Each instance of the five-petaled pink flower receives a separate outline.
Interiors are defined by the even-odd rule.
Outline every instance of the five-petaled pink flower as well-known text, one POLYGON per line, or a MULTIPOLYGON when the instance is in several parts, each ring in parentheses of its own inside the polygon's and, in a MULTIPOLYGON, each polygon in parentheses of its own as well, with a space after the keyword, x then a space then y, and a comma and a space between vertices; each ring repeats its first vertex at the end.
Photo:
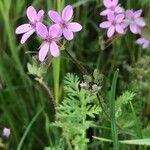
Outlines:
POLYGON ((137 34, 141 33, 141 28, 145 26, 146 24, 144 20, 141 16, 142 12, 141 8, 140 10, 138 10, 134 12, 131 10, 127 10, 126 13, 126 20, 125 18, 126 23, 130 26, 130 29, 132 33, 137 34))
POLYGON ((23 34, 22 38, 21 39, 21 44, 24 44, 29 37, 36 31, 36 27, 37 23, 42 21, 44 15, 44 11, 42 10, 41 10, 38 12, 36 12, 35 8, 33 6, 29 6, 27 9, 27 12, 26 13, 28 18, 30 22, 26 24, 20 25, 22 26, 17 27, 16 32, 16 34, 23 34))
POLYGON ((124 12, 124 9, 121 7, 120 6, 118 3, 118 0, 103 0, 104 5, 106 8, 107 9, 103 11, 99 14, 102 16, 105 16, 109 14, 119 14, 124 12))
POLYGON ((120 34, 124 34, 124 27, 122 25, 124 17, 124 15, 122 14, 120 14, 116 16, 113 14, 109 14, 108 17, 108 21, 105 21, 100 24, 100 28, 106 28, 107 29, 108 27, 107 35, 109 38, 112 37, 115 32, 115 31, 120 34))
POLYGON ((150 40, 145 39, 145 38, 142 37, 140 38, 135 42, 138 44, 142 45, 143 48, 148 48, 150 45, 150 40))
POLYGON ((59 28, 57 24, 55 24, 49 27, 49 31, 47 28, 44 24, 40 23, 38 23, 36 28, 37 32, 37 33, 44 41, 42 45, 41 46, 39 53, 39 59, 42 63, 43 62, 45 58, 49 51, 50 50, 51 55, 54 57, 58 57, 60 55, 60 51, 58 45, 57 46, 56 42, 59 32, 59 28))
POLYGON ((73 36, 73 32, 77 32, 81 30, 82 30, 82 26, 79 23, 75 22, 71 22, 71 21, 73 14, 73 9, 71 5, 69 5, 65 7, 62 12, 62 13, 61 17, 58 12, 52 10, 51 9, 48 13, 49 16, 53 22, 59 25, 59 36, 63 36, 61 35, 63 34, 65 38, 69 41, 73 39, 74 35, 73 36))

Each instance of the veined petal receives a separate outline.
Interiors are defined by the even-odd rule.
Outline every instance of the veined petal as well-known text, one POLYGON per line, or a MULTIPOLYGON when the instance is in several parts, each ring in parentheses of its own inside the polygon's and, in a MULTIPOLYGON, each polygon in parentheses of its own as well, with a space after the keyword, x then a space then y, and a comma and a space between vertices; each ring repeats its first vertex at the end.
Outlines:
POLYGON ((28 19, 32 22, 36 21, 37 15, 37 13, 34 7, 33 6, 29 6, 27 9, 27 13, 26 11, 28 19))
POLYGON ((123 21, 124 17, 124 15, 122 14, 120 14, 116 16, 115 19, 117 23, 121 23, 123 21))
POLYGON ((67 22, 72 18, 73 14, 73 9, 71 5, 66 6, 63 10, 62 15, 62 19, 67 22))
POLYGON ((40 61, 43 62, 48 52, 50 44, 47 42, 45 42, 41 47, 39 52, 39 56, 38 56, 40 61))
POLYGON ((74 35, 73 37, 73 32, 68 29, 64 28, 66 29, 63 29, 63 34, 65 38, 69 41, 73 39, 74 35))
POLYGON ((58 13, 58 12, 52 10, 48 12, 48 14, 51 20, 55 23, 60 23, 62 19, 61 18, 61 17, 58 13))
POLYGON ((116 24, 116 30, 119 34, 123 34, 124 32, 123 27, 122 26, 118 24, 117 26, 116 24))
POLYGON ((57 42, 52 41, 50 45, 50 51, 52 56, 54 57, 58 57, 60 55, 60 51, 57 44, 55 43, 57 42))
POLYGON ((103 22, 98 26, 101 28, 109 28, 110 27, 112 23, 109 21, 105 21, 103 22))
POLYGON ((118 4, 118 0, 112 0, 112 2, 113 6, 117 6, 118 4))
POLYGON ((127 28, 129 24, 125 22, 124 22, 119 25, 121 25, 123 29, 127 28))
POLYGON ((125 12, 127 18, 129 19, 133 19, 131 18, 135 15, 134 14, 132 10, 126 10, 126 14, 125 12))
POLYGON ((23 35, 21 39, 21 44, 24 44, 29 37, 35 32, 35 29, 33 29, 24 34, 23 35))
POLYGON ((109 9, 107 9, 105 10, 100 13, 101 16, 105 16, 110 12, 109 9))
POLYGON ((53 38, 58 37, 60 33, 61 29, 59 25, 57 24, 55 24, 49 27, 49 35, 53 38))
POLYGON ((21 34, 29 31, 33 29, 31 25, 29 24, 22 24, 24 25, 20 25, 20 26, 16 28, 16 34, 21 34))
POLYGON ((146 24, 143 18, 136 18, 135 21, 138 26, 143 27, 146 25, 146 24))
POLYGON ((48 37, 48 32, 47 28, 44 24, 39 22, 36 26, 36 30, 38 35, 43 39, 46 39, 47 35, 48 37))
POLYGON ((42 10, 40 10, 37 15, 37 21, 42 21, 43 17, 44 17, 44 11, 42 10))
POLYGON ((134 18, 137 18, 141 16, 142 14, 142 9, 135 11, 134 14, 134 18))
POLYGON ((108 8, 112 6, 112 1, 110 0, 103 0, 103 3, 106 8, 108 8))
POLYGON ((124 9, 118 5, 117 7, 116 5, 115 12, 115 13, 119 13, 117 14, 122 13, 124 12, 124 9))
POLYGON ((109 38, 112 37, 115 32, 115 28, 116 27, 112 26, 108 29, 107 34, 107 35, 109 38))
POLYGON ((137 25, 133 24, 131 24, 130 27, 131 32, 135 34, 138 34, 140 30, 139 29, 137 25))
POLYGON ((77 32, 82 30, 82 26, 78 23, 74 22, 70 23, 68 23, 68 27, 70 31, 71 30, 73 32, 77 32))
POLYGON ((114 13, 109 13, 107 17, 110 22, 111 20, 111 22, 115 20, 115 16, 114 13))

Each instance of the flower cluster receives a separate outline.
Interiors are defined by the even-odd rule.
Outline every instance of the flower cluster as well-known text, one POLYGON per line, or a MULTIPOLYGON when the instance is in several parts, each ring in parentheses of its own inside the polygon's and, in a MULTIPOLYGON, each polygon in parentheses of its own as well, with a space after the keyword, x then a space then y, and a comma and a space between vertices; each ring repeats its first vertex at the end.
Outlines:
MULTIPOLYGON (((146 26, 145 20, 141 17, 142 13, 142 11, 141 9, 136 11, 130 10, 126 10, 122 7, 120 5, 118 1, 119 0, 103 0, 103 3, 106 8, 106 9, 99 14, 102 16, 106 16, 107 18, 107 20, 101 23, 100 23, 99 27, 101 28, 108 29, 107 33, 107 37, 109 38, 113 36, 115 33, 116 32, 119 34, 124 34, 128 26, 130 30, 133 34, 141 34, 141 29, 146 26)), ((139 38, 141 39, 137 40, 137 43, 143 45, 143 48, 147 48, 150 44, 150 41, 147 40, 143 38, 139 38)))
POLYGON ((43 40, 43 44, 41 46, 39 53, 39 59, 42 63, 44 61, 48 52, 54 57, 58 57, 60 54, 60 49, 58 45, 58 41, 63 38, 64 38, 69 41, 73 39, 74 37, 73 33, 82 30, 82 26, 78 23, 74 22, 70 22, 72 21, 73 13, 73 9, 71 5, 67 5, 63 10, 61 16, 58 12, 51 10, 48 12, 49 18, 55 23, 49 27, 48 27, 42 23, 42 21, 44 16, 44 12, 45 11, 41 10, 37 12, 33 6, 29 6, 26 12, 28 20, 29 18, 29 23, 24 24, 16 28, 16 34, 23 34, 22 38, 21 39, 21 44, 24 44, 31 35, 36 32, 39 37, 43 40))

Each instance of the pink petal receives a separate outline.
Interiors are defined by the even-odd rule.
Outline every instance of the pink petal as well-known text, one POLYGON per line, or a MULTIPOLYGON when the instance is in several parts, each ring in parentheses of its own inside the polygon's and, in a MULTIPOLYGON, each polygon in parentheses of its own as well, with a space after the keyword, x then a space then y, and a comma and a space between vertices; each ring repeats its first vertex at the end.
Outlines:
POLYGON ((43 17, 44 17, 44 11, 42 10, 40 10, 37 15, 37 21, 42 21, 43 17))
POLYGON ((21 44, 24 44, 29 37, 35 32, 34 28, 33 30, 31 30, 24 34, 23 35, 21 39, 21 44))
POLYGON ((123 34, 124 32, 123 27, 120 25, 116 25, 116 30, 119 34, 123 34))
POLYGON ((41 47, 40 51, 39 52, 39 59, 42 63, 43 62, 48 52, 49 48, 49 46, 50 46, 48 42, 45 42, 41 47))
POLYGON ((106 8, 108 8, 112 6, 112 1, 110 0, 103 0, 103 3, 106 8))
POLYGON ((144 42, 143 47, 144 49, 149 47, 150 46, 150 42, 149 41, 145 41, 145 44, 144 42))
POLYGON ((73 9, 71 5, 66 6, 63 10, 62 15, 62 19, 67 22, 72 18, 73 14, 73 9))
POLYGON ((131 18, 135 15, 134 14, 132 10, 126 10, 126 17, 129 19, 133 19, 131 18))
POLYGON ((52 56, 54 57, 58 57, 60 55, 60 51, 57 44, 55 43, 57 42, 52 41, 50 45, 50 51, 52 56))
POLYGON ((124 22, 119 25, 121 25, 123 29, 127 28, 129 24, 125 22, 124 22))
POLYGON ((105 21, 100 24, 100 28, 109 28, 110 27, 112 23, 109 21, 105 21))
POLYGON ((141 16, 142 14, 142 9, 135 11, 134 14, 134 18, 137 18, 141 16))
POLYGON ((79 23, 73 22, 68 24, 68 29, 69 27, 70 31, 75 32, 81 31, 82 29, 82 27, 79 23))
POLYGON ((69 41, 73 39, 74 35, 73 37, 73 32, 68 29, 65 28, 63 31, 63 34, 65 38, 69 41))
POLYGON ((57 24, 55 24, 49 27, 49 35, 53 38, 58 37, 60 33, 61 29, 59 25, 57 24))
POLYGON ((31 25, 29 24, 22 24, 24 25, 20 25, 20 26, 16 28, 16 34, 21 34, 29 31, 33 29, 31 25))
POLYGON ((115 19, 117 23, 121 23, 123 21, 124 17, 124 15, 122 14, 120 14, 116 16, 115 19))
POLYGON ((118 0, 112 0, 112 2, 113 6, 117 6, 118 2, 118 0))
POLYGON ((48 12, 48 14, 51 20, 56 23, 60 23, 62 21, 61 17, 58 13, 58 12, 52 10, 48 12))
POLYGON ((102 16, 106 16, 110 11, 107 9, 103 11, 99 14, 102 16))
POLYGON ((130 27, 131 32, 135 34, 138 34, 139 33, 139 29, 137 25, 133 24, 131 24, 130 27))
POLYGON ((115 12, 119 14, 120 13, 124 13, 124 9, 122 7, 118 6, 115 8, 115 12))
POLYGON ((36 26, 36 30, 38 35, 43 39, 46 39, 47 35, 48 37, 48 32, 47 27, 43 24, 39 22, 36 26))
POLYGON ((107 35, 109 38, 112 37, 115 32, 115 28, 116 27, 112 26, 108 29, 107 34, 107 35))
POLYGON ((143 18, 136 18, 135 21, 138 26, 143 27, 146 25, 146 24, 143 18))
POLYGON ((28 19, 32 22, 35 22, 37 17, 37 13, 34 7, 33 6, 29 6, 27 9, 27 13, 26 11, 28 19))
POLYGON ((144 38, 140 38, 135 42, 138 44, 142 44, 146 41, 145 40, 144 38))
POLYGON ((112 21, 110 22, 114 21, 115 17, 114 13, 109 13, 107 17, 109 21, 112 21))

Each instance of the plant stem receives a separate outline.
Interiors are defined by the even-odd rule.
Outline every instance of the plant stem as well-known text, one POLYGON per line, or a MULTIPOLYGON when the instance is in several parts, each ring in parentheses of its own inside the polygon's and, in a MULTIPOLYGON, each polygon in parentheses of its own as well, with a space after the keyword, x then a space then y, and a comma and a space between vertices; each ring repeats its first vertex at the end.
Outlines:
POLYGON ((75 65, 76 65, 83 75, 88 74, 87 70, 81 65, 79 61, 74 58, 66 49, 65 51, 67 55, 68 55, 75 65))
MULTIPOLYGON (((54 94, 56 102, 57 104, 59 101, 59 89, 60 75, 60 63, 61 59, 60 58, 56 58, 55 60, 54 58, 53 65, 53 72, 54 86, 54 94)), ((64 1, 62 0, 57 0, 57 11, 60 13, 64 5, 64 1)))
POLYGON ((47 85, 42 79, 36 78, 36 79, 40 84, 47 92, 51 102, 53 105, 54 114, 56 114, 56 102, 51 91, 47 85))

